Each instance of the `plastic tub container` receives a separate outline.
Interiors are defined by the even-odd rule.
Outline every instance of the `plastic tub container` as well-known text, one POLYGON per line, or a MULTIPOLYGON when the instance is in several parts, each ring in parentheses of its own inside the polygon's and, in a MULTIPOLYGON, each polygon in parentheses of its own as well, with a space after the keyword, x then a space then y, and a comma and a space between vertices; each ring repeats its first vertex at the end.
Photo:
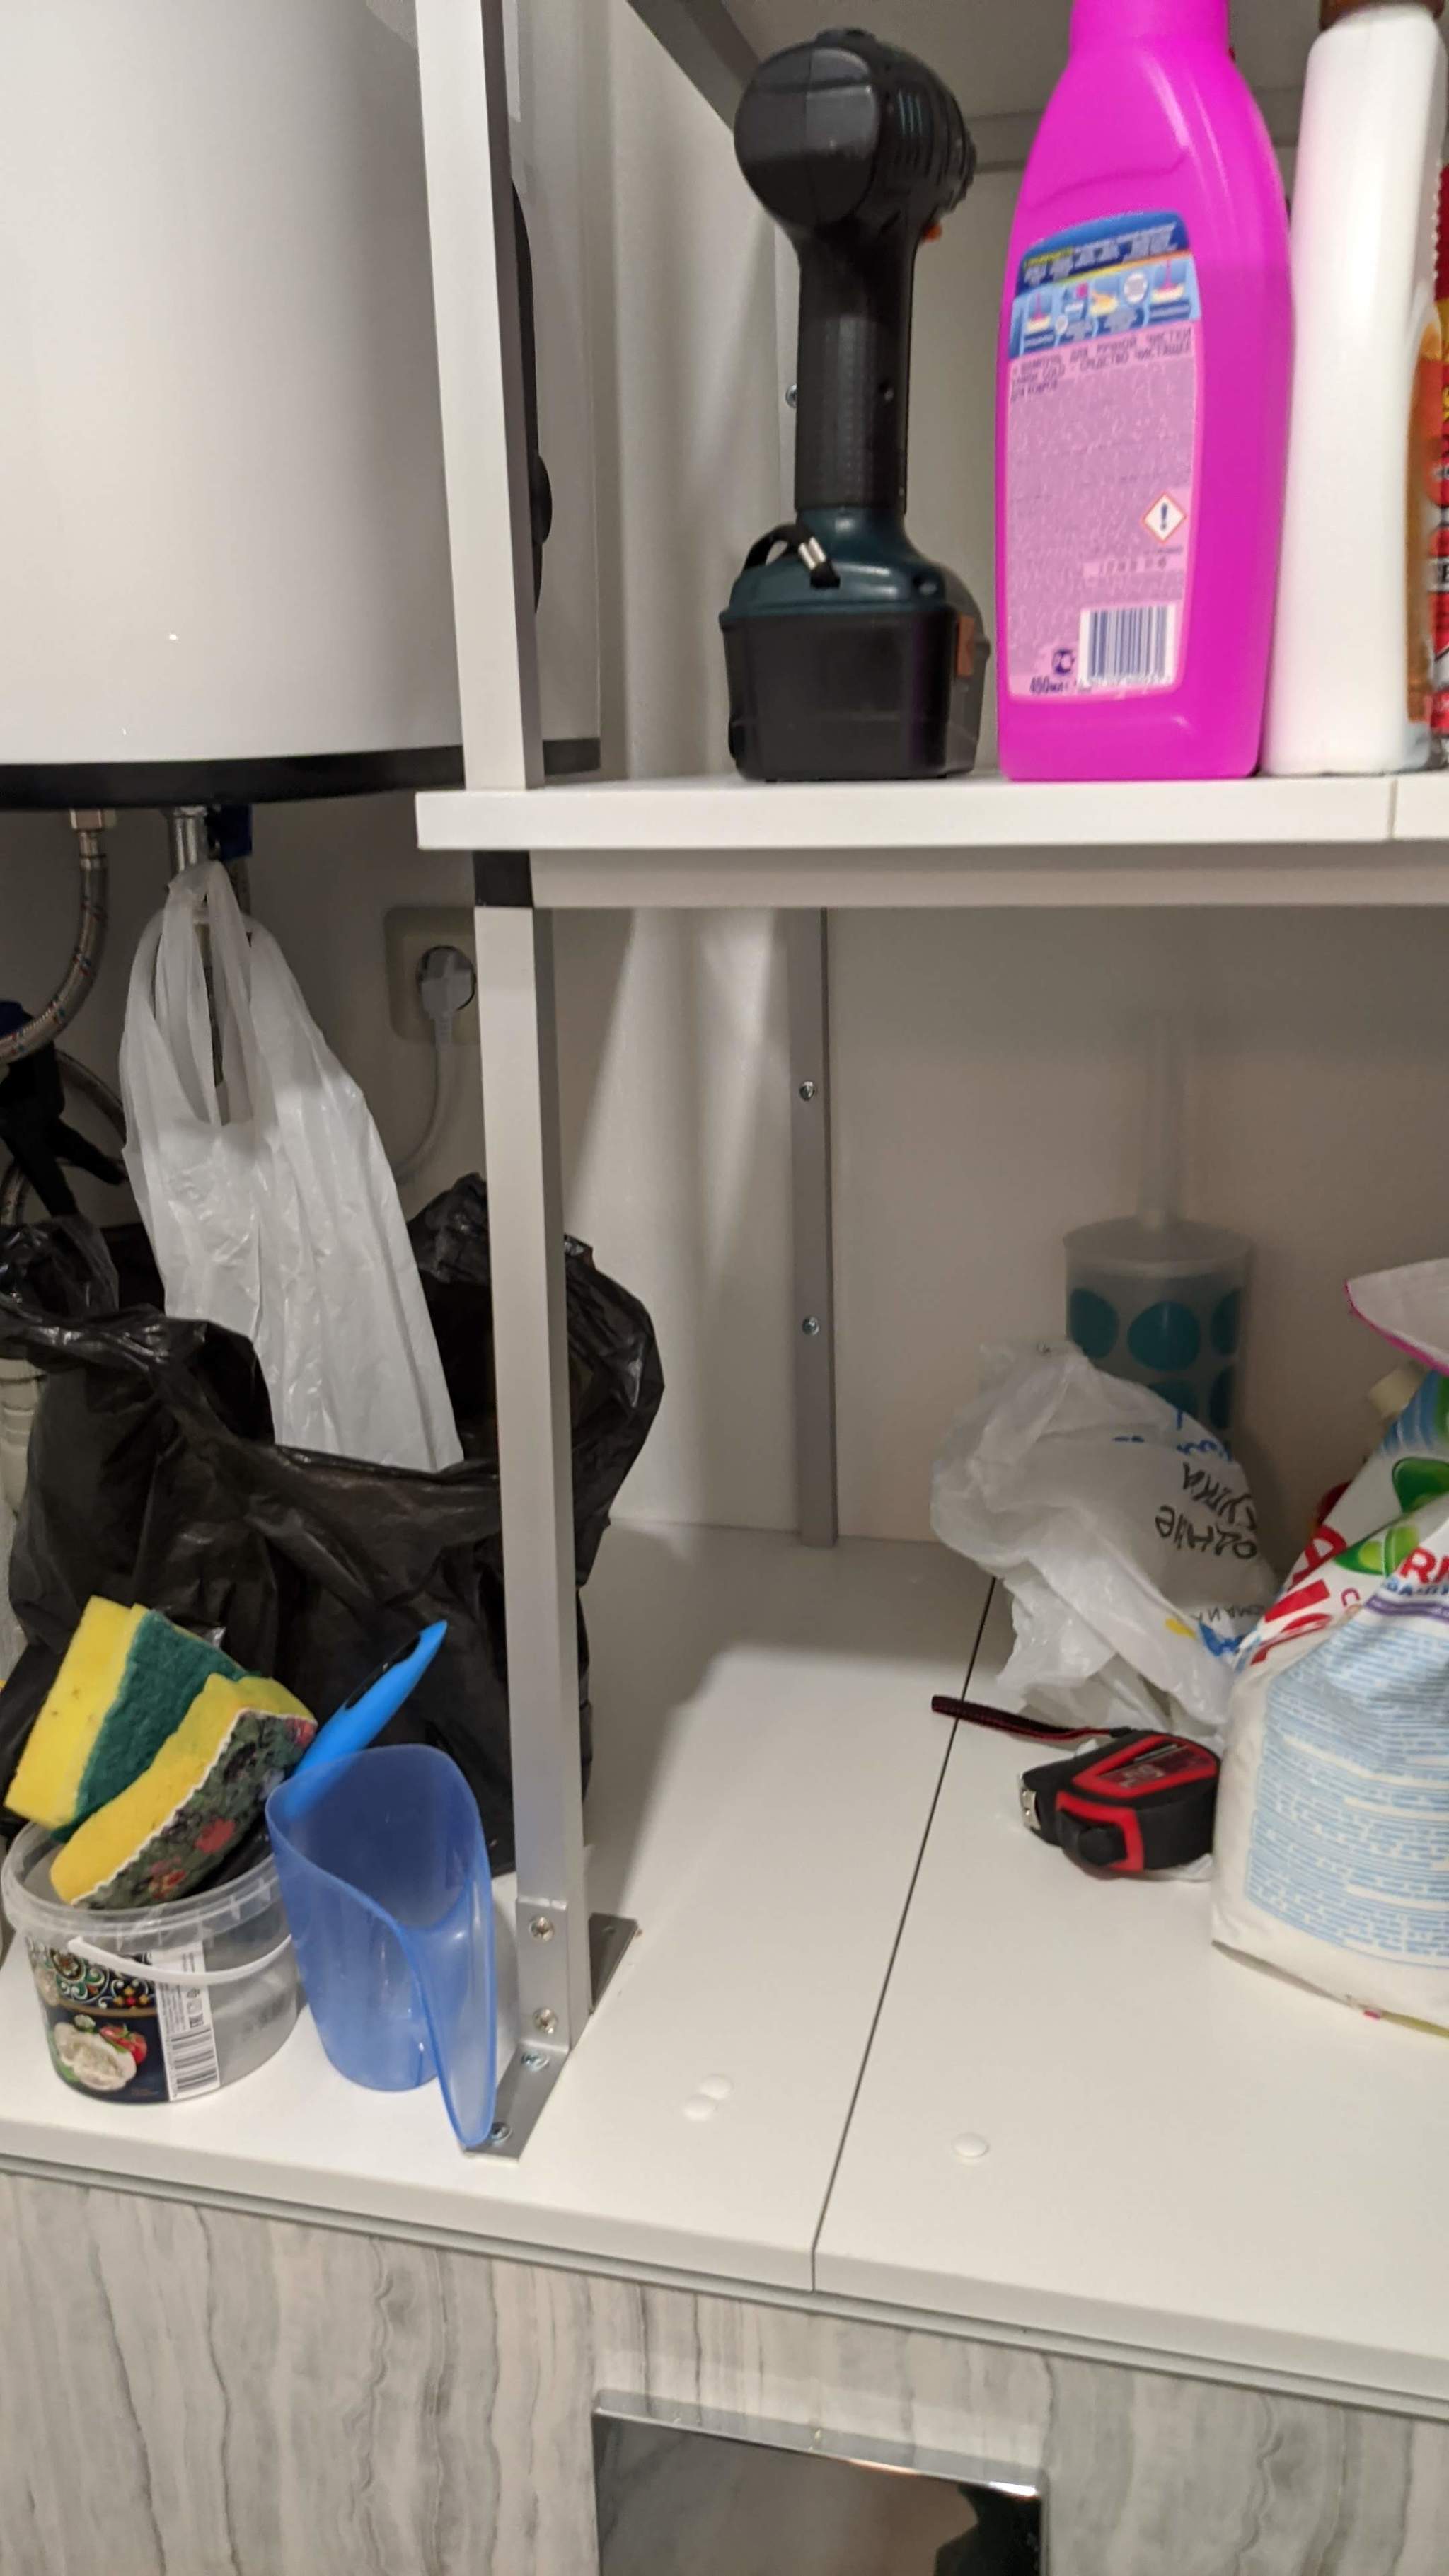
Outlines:
POLYGON ((300 1979, 271 1854, 239 1877, 167 1906, 125 1912, 65 1905, 51 1892, 50 1863, 59 1841, 40 1826, 23 1830, 0 1868, 0 1906, 26 1944, 55 2070, 72 2087, 125 2105, 191 2099, 239 2080, 274 2056, 296 2022, 302 2000, 300 1979))
POLYGON ((1233 1427, 1251 1248, 1246 1239, 1226 1228, 1195 1222, 1179 1215, 1184 1175, 1186 1048, 1182 1021, 1165 1008, 1150 1023, 1143 1101, 1142 1174, 1138 1213, 1079 1228, 1066 1236, 1068 1336, 1103 1373, 1148 1387, 1164 1400, 1226 1440, 1233 1427))
POLYGON ((1066 1237, 1069 1336, 1103 1372, 1143 1385, 1223 1438, 1232 1432, 1251 1246, 1227 1229, 1175 1218, 1155 1228, 1138 1218, 1123 1218, 1079 1229, 1066 1237))
POLYGON ((408 2090, 440 2078, 449 2118, 465 2147, 483 2144, 491 2127, 496 2086, 496 2015, 491 1874, 476 1802, 458 1766, 434 1747, 396 1746, 360 1751, 324 1774, 322 1786, 303 1768, 268 1798, 267 1817, 305 1990, 328 2058, 348 2080, 371 2089, 408 2090))

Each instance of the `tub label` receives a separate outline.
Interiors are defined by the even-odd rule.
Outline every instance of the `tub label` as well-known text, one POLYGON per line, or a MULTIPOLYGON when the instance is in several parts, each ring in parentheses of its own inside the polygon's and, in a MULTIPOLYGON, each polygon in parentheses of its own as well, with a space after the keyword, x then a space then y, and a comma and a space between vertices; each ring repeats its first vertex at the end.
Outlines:
POLYGON ((171 2098, 166 2063, 157 2023, 156 1989, 143 1980, 116 1975, 65 1952, 31 1941, 28 1945, 33 1978, 45 2017, 51 2057, 59 2076, 76 2089, 129 2104, 161 2102, 171 2098))
MULTIPOLYGON (((158 2020, 171 2100, 181 2101, 218 2090, 221 2079, 209 1990, 204 1984, 180 1985, 167 1982, 156 1986, 158 2020)), ((203 1948, 199 1945, 164 1953, 152 1952, 152 1964, 163 1963, 169 1972, 200 1974, 205 1964, 203 1948)))
MULTIPOLYGON (((57 2073, 76 2089, 131 2104, 188 2099, 219 2088, 220 2078, 209 1993, 205 1986, 164 1987, 97 1967, 71 1954, 31 1941, 28 1946, 33 1978, 46 2021, 50 2051, 57 2073)), ((196 1948, 166 1953, 166 1963, 194 1973, 203 1967, 203 1952, 196 1948)))
POLYGON ((1182 217, 1163 212, 1125 215, 1060 233, 1028 249, 1018 269, 1007 351, 1006 512, 1009 573, 1006 670, 1011 695, 1039 699, 1134 695, 1174 687, 1182 670, 1195 527, 1195 490, 1202 324, 1197 268, 1182 217))

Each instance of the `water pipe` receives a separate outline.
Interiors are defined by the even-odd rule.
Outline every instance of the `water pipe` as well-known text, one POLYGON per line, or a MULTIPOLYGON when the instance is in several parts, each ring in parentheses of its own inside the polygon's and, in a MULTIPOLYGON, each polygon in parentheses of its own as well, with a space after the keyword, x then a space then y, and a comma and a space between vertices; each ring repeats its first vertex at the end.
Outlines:
POLYGON ((55 1041, 76 1017, 88 996, 104 951, 108 913, 108 865, 104 834, 114 823, 114 814, 102 809, 77 809, 70 814, 77 840, 80 869, 80 912, 73 951, 62 982, 44 1010, 0 1041, 0 1067, 13 1065, 55 1041))

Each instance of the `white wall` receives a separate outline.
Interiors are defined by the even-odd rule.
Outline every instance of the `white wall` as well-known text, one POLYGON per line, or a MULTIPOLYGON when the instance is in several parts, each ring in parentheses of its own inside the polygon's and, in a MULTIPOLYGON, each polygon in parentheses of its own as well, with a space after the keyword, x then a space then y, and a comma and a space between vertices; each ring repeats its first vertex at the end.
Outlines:
MULTIPOLYGON (((1259 1248, 1244 1408, 1263 1496, 1278 1545, 1370 1437, 1364 1394, 1385 1363, 1343 1308, 1339 1283, 1354 1270, 1444 1250, 1449 1223, 1438 1192, 1449 917, 1363 915, 838 916, 833 924, 842 1493, 846 1529, 908 1537, 924 1532, 930 1451, 949 1414, 972 1391, 981 1341, 1060 1325, 1062 1230, 1131 1204, 1139 1037, 1145 1014, 1172 993, 1196 1030, 1191 1212, 1238 1225, 1259 1248)), ((635 1515, 791 1524, 788 1085, 781 945, 768 916, 565 918, 558 931, 569 1220, 655 1312, 671 1392, 626 1499, 635 1515)), ((679 82, 621 0, 591 17, 594 181, 589 257, 595 295, 618 316, 597 350, 606 728, 617 764, 680 772, 724 765, 725 696, 716 618, 745 547, 779 509, 771 239, 736 176, 725 131, 679 82)), ((467 900, 464 869, 413 851, 405 801, 261 814, 253 885, 334 1045, 368 1089, 387 1143, 403 1151, 426 1112, 427 1056, 389 1034, 381 923, 389 903, 467 900)), ((991 340, 1012 187, 984 181, 921 265, 911 527, 990 597, 991 340)), ((0 988, 36 998, 67 955, 74 884, 64 823, 9 823, 0 832, 0 988)), ((112 1067, 130 945, 166 878, 160 823, 143 817, 117 835, 117 940, 77 1051, 112 1067)), ((478 1161, 481 1129, 464 1056, 450 1125, 425 1188, 478 1161)), ((912 0, 913 39, 927 52, 948 0, 912 0)))

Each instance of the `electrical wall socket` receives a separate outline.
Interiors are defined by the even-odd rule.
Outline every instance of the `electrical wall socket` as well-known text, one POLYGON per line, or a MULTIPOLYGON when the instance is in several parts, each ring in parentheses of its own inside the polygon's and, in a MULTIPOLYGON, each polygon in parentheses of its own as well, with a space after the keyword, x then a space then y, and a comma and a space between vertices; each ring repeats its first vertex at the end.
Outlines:
MULTIPOLYGON (((460 906, 425 908, 393 908, 386 913, 384 925, 390 1023, 396 1036, 433 1046, 433 1026, 422 1007, 417 988, 418 969, 425 953, 436 945, 454 946, 475 964, 473 911, 460 906)), ((477 995, 456 1017, 452 1043, 476 1048, 479 1044, 477 995)))

